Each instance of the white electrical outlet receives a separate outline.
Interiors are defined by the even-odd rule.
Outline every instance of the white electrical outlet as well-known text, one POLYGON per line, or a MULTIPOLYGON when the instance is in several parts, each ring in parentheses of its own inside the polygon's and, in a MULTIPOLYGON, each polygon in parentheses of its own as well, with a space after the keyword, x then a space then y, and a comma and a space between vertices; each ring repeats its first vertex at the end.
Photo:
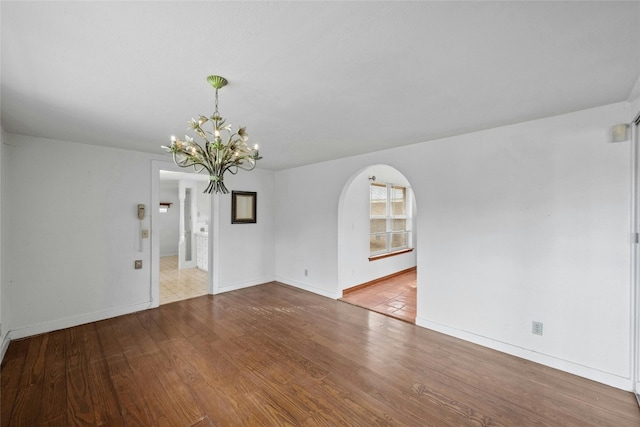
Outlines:
POLYGON ((538 321, 532 321, 532 333, 538 335, 543 335, 543 323, 538 321))

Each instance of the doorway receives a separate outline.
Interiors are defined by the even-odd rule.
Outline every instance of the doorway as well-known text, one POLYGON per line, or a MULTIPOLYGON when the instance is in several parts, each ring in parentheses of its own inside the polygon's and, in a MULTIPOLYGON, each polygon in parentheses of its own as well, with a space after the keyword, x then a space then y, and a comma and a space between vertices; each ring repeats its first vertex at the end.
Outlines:
POLYGON ((357 286, 343 291, 342 301, 410 323, 415 324, 416 315, 417 279, 417 272, 416 268, 412 268, 381 279, 378 279, 372 283, 362 286, 357 286))
MULTIPOLYGON (((418 291, 417 278, 417 208, 414 194, 407 178, 398 170, 388 165, 372 165, 356 173, 347 181, 340 196, 338 218, 338 274, 339 290, 342 294, 340 300, 414 324, 417 314, 417 295, 418 291), (400 190, 406 195, 403 202, 407 206, 403 216, 387 215, 387 225, 391 225, 386 236, 382 234, 381 239, 387 241, 389 253, 381 254, 378 247, 380 234, 378 228, 380 220, 373 212, 375 207, 373 201, 377 201, 371 195, 374 187, 388 188, 394 192, 400 190), (395 242, 397 237, 402 237, 403 244, 398 247, 390 242, 395 242), (402 223, 402 229, 394 228, 402 223)), ((388 204, 396 206, 398 198, 388 196, 388 204)))
POLYGON ((210 203, 209 195, 201 193, 206 186, 202 175, 160 170, 159 189, 160 209, 158 215, 159 239, 159 304, 164 304, 204 295, 208 293, 208 265, 197 264, 198 256, 202 257, 202 241, 208 239, 210 203))

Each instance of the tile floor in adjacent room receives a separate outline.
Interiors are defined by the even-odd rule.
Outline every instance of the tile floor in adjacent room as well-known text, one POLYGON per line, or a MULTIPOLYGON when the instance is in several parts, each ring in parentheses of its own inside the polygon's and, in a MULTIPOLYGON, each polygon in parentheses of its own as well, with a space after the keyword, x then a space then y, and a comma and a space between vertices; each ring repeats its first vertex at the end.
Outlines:
POLYGON ((208 282, 208 273, 197 268, 178 270, 178 256, 160 257, 160 304, 164 304, 204 295, 207 294, 208 282))
POLYGON ((411 323, 415 323, 416 313, 416 296, 417 274, 415 269, 414 269, 357 290, 352 291, 346 290, 340 300, 355 305, 411 323))

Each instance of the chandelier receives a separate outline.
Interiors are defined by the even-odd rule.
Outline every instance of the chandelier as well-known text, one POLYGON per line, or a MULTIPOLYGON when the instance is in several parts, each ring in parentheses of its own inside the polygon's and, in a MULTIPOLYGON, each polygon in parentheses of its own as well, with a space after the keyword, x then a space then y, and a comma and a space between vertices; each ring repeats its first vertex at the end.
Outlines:
POLYGON ((197 173, 205 171, 210 175, 210 182, 204 192, 209 193, 213 192, 226 194, 229 192, 223 181, 224 175, 227 171, 235 175, 239 169, 250 171, 254 169, 260 157, 257 143, 252 149, 247 145, 248 135, 245 127, 240 127, 237 132, 233 132, 231 125, 227 125, 218 112, 218 91, 229 82, 223 77, 212 75, 206 79, 215 89, 215 110, 212 116, 208 117, 200 115, 197 119, 191 119, 188 123, 189 127, 202 139, 203 145, 199 144, 192 138, 186 135, 184 140, 171 136, 171 146, 161 146, 172 154, 174 162, 181 167, 188 167, 192 166, 197 173), (208 122, 211 126, 211 130, 205 129, 208 122))

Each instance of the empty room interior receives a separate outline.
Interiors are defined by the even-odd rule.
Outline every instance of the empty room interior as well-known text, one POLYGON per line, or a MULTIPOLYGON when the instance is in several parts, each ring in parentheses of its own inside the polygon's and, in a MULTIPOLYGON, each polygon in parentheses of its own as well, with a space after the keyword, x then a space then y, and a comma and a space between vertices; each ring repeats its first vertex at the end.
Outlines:
POLYGON ((2 359, 0 421, 1 426, 337 426, 640 426, 640 272, 639 267, 640 1, 216 2, 164 1, 139 2, 1 1, 0 6, 0 355, 2 359))

